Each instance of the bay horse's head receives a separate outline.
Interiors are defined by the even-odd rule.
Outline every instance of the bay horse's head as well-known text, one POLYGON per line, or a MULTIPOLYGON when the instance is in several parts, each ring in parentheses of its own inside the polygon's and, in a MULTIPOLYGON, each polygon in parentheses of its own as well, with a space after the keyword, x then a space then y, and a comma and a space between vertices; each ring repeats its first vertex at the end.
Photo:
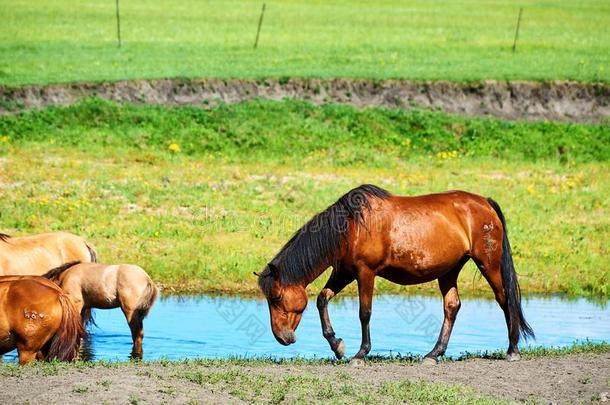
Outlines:
POLYGON ((259 276, 259 285, 267 300, 269 308, 272 333, 278 342, 283 345, 290 345, 296 341, 295 331, 299 324, 303 313, 307 305, 308 299, 305 287, 300 284, 282 285, 280 275, 277 267, 270 263, 259 276))

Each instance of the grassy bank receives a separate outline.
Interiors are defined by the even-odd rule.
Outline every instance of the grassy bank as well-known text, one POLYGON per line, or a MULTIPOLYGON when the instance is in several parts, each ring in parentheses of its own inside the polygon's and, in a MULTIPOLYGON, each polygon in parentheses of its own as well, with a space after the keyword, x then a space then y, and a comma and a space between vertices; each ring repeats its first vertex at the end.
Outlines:
MULTIPOLYGON (((607 297, 610 293, 607 266, 610 215, 607 196, 610 191, 610 130, 605 126, 540 123, 510 123, 493 120, 459 118, 438 113, 393 111, 380 109, 360 110, 343 106, 314 106, 297 102, 257 102, 221 107, 208 111, 198 109, 124 106, 91 100, 74 106, 0 117, 0 231, 22 234, 64 229, 84 235, 96 245, 103 262, 137 262, 171 292, 213 292, 256 293, 256 284, 252 271, 259 270, 310 216, 319 212, 351 188, 365 182, 378 184, 397 194, 418 194, 459 188, 494 197, 506 213, 520 283, 525 292, 562 292, 607 297)), ((472 265, 460 274, 464 294, 492 293, 472 265)), ((376 287, 383 292, 415 291, 436 292, 436 283, 406 288, 380 281, 376 287)), ((315 293, 325 276, 310 291, 315 293)))
MULTIPOLYGON (((277 365, 287 366, 340 365, 348 365, 350 361, 349 357, 338 361, 333 357, 314 359, 309 359, 298 357, 294 358, 252 357, 230 357, 225 359, 203 358, 193 358, 181 360, 169 360, 165 359, 152 361, 77 361, 70 363, 56 361, 32 363, 32 367, 36 367, 38 372, 44 375, 56 375, 59 371, 72 368, 83 369, 94 367, 117 368, 136 365, 155 365, 168 366, 174 364, 209 367, 220 366, 254 366, 277 365)), ((555 347, 547 347, 539 346, 520 348, 521 360, 531 360, 552 357, 559 357, 573 355, 610 353, 610 342, 594 342, 587 340, 573 342, 571 346, 555 347)), ((366 356, 366 364, 418 364, 422 362, 424 356, 411 354, 403 355, 379 356, 366 356)), ((466 353, 456 358, 444 358, 440 360, 440 364, 468 361, 472 359, 505 360, 506 353, 503 349, 492 352, 486 352, 466 353)), ((23 368, 16 363, 5 363, 0 365, 0 376, 13 376, 23 374, 23 368)))
POLYGON ((102 402, 107 401, 137 403, 162 401, 186 403, 231 402, 239 400, 260 403, 426 403, 470 404, 507 403, 507 400, 543 402, 555 401, 572 402, 578 399, 601 399, 600 392, 608 386, 603 370, 610 347, 607 343, 581 342, 565 349, 539 348, 522 350, 524 358, 518 367, 502 360, 446 361, 434 367, 419 365, 420 357, 371 358, 364 366, 355 368, 347 366, 347 361, 311 360, 236 359, 216 360, 201 359, 171 361, 107 363, 103 362, 49 363, 36 363, 26 368, 13 364, 0 365, 0 373, 5 389, 0 395, 7 402, 102 402), (564 372, 540 373, 540 367, 547 370, 560 370, 564 372), (556 386, 559 377, 563 388, 558 390, 556 386), (498 380, 511 382, 502 385, 498 380))
POLYGON ((593 0, 537 2, 530 0, 520 2, 475 0, 434 3, 418 0, 406 4, 394 1, 375 2, 355 1, 300 2, 288 1, 267 3, 258 49, 253 49, 261 1, 201 2, 193 0, 147 2, 140 0, 121 3, 122 48, 116 48, 115 2, 89 1, 76 7, 67 0, 28 2, 20 0, 5 0, 0 11, 0 84, 17 85, 22 84, 174 77, 210 77, 249 78, 294 76, 313 77, 403 78, 417 80, 547 80, 610 81, 610 39, 606 27, 610 25, 610 4, 593 0), (511 52, 520 5, 524 8, 516 53, 511 52))
POLYGON ((146 153, 174 152, 178 155, 221 159, 229 163, 271 163, 298 167, 312 166, 393 168, 414 159, 436 157, 440 160, 453 160, 457 158, 494 159, 517 162, 543 162, 567 164, 610 161, 610 128, 608 124, 587 125, 546 122, 533 123, 470 118, 425 111, 408 111, 378 108, 360 109, 349 106, 333 104, 316 105, 300 101, 254 101, 231 105, 222 105, 206 111, 198 107, 167 108, 160 106, 138 106, 91 99, 70 107, 54 107, 11 116, 0 116, 0 134, 10 137, 6 140, 21 146, 28 143, 47 144, 98 154, 119 149, 139 152, 145 159, 146 153), (180 150, 170 150, 170 144, 175 144, 180 150))

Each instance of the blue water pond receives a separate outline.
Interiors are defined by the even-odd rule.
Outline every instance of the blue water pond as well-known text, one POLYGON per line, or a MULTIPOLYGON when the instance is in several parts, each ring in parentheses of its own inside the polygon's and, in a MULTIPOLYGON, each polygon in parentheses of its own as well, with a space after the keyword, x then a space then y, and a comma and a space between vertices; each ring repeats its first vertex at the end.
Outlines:
MULTIPOLYGON (((271 335, 267 303, 259 299, 200 296, 196 297, 167 297, 159 300, 145 320, 144 359, 222 358, 232 356, 263 357, 331 357, 332 353, 323 337, 315 302, 310 302, 297 331, 297 343, 287 347, 279 345, 271 335)), ((371 322, 372 348, 371 354, 386 355, 402 353, 425 354, 431 349, 437 338, 443 315, 441 298, 431 297, 386 295, 375 297, 371 322)), ((536 332, 536 340, 528 344, 550 346, 566 346, 577 340, 610 341, 610 310, 607 303, 594 303, 584 299, 568 300, 557 297, 530 297, 523 300, 525 317, 536 332)), ((507 332, 503 314, 495 301, 483 299, 463 299, 446 355, 456 356, 462 353, 500 349, 505 350, 507 346, 507 332)), ((131 336, 121 310, 95 310, 96 326, 90 328, 91 339, 90 348, 95 360, 126 360, 131 350, 131 336)), ((356 353, 360 343, 360 324, 358 318, 358 302, 355 297, 332 301, 329 307, 330 316, 337 335, 345 340, 347 357, 356 353)), ((15 360, 16 351, 4 356, 7 361, 15 360)))

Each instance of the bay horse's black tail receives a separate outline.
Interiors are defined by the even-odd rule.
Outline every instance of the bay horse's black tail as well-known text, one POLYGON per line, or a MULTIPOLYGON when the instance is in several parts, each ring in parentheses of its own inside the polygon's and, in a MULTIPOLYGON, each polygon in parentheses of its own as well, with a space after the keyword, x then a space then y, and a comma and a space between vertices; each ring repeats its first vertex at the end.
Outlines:
POLYGON ((505 295, 507 302, 509 330, 511 336, 515 336, 517 340, 520 334, 526 339, 529 337, 535 338, 533 330, 526 321, 522 310, 520 289, 512 257, 512 252, 507 233, 507 229, 504 216, 497 202, 488 197, 488 202, 497 214, 504 228, 502 246, 501 272, 505 295))

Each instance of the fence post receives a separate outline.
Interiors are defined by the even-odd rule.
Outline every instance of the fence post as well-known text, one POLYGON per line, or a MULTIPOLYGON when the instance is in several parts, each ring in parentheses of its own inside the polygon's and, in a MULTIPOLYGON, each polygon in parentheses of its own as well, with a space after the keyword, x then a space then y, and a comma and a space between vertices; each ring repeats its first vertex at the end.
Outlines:
POLYGON ((519 11, 518 19, 515 33, 513 47, 512 46, 512 51, 514 54, 516 50, 516 46, 519 32, 521 19, 522 15, 523 8, 521 7, 519 11))
POLYGON ((265 10, 266 6, 265 3, 263 3, 261 12, 258 24, 257 32, 255 41, 254 45, 254 49, 257 49, 259 38, 261 28, 263 20, 265 10))
POLYGON ((116 0, 116 15, 117 27, 117 31, 118 47, 120 48, 122 44, 121 43, 121 34, 120 19, 119 4, 119 0, 116 0))

